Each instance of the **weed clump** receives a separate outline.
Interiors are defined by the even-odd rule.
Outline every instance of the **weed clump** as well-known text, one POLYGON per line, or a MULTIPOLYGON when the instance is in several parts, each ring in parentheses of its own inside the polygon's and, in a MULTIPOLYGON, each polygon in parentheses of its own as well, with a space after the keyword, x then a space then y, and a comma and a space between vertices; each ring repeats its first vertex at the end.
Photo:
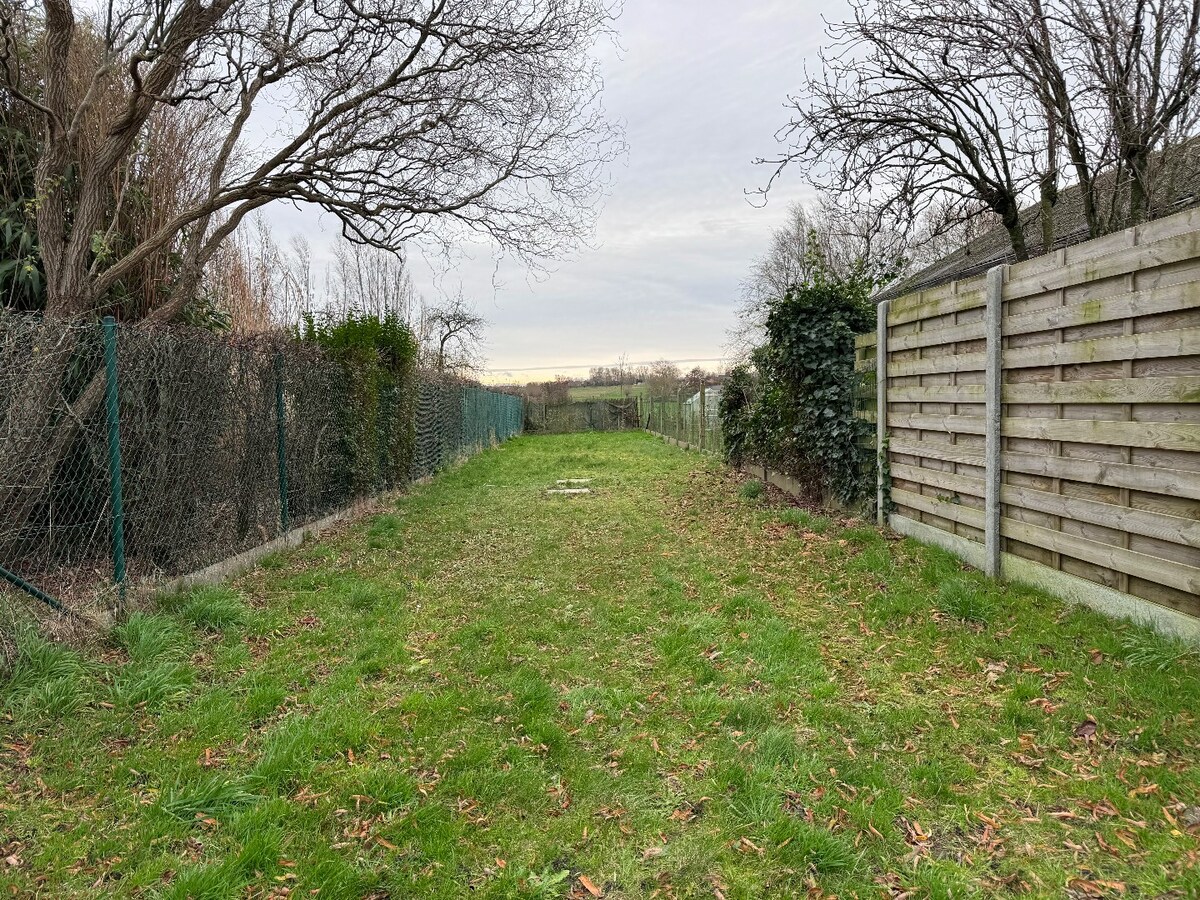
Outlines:
POLYGON ((755 500, 763 496, 765 492, 765 487, 761 481, 756 480, 752 480, 745 483, 741 488, 739 493, 743 500, 755 500))
POLYGON ((960 578, 944 582, 939 589, 936 601, 937 607, 947 615, 965 622, 984 624, 990 622, 994 614, 994 601, 990 594, 968 580, 960 578))

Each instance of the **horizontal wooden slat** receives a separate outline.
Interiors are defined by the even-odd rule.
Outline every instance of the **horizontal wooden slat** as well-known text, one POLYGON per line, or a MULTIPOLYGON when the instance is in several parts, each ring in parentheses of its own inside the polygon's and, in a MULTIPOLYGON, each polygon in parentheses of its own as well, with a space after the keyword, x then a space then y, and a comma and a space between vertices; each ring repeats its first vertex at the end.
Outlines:
POLYGON ((896 505, 919 510, 946 519, 978 528, 983 528, 984 514, 982 510, 899 489, 892 489, 891 498, 896 505))
MULTIPOLYGON (((1048 440, 1173 450, 1200 451, 1200 424, 1178 423, 1106 421, 1090 419, 1062 419, 1019 417, 1002 418, 1001 432, 1003 436, 1048 440)), ((943 430, 965 433, 982 433, 967 430, 971 423, 961 424, 951 421, 943 430)), ((941 417, 952 420, 976 418, 970 417, 941 417)), ((904 426, 937 428, 931 424, 927 426, 904 426)), ((980 429, 984 420, 979 417, 980 429)))
POLYGON ((871 332, 864 334, 860 334, 855 337, 855 348, 865 348, 877 346, 877 336, 875 332, 871 332))
POLYGON ((985 398, 985 389, 983 385, 969 384, 963 385, 889 387, 887 398, 889 402, 906 402, 983 403, 985 398))
MULTIPOLYGON (((1088 403, 1092 404, 1157 403, 1181 403, 1200 402, 1200 376, 1095 379, 1073 382, 1032 382, 1003 384, 1002 397, 1004 403, 1088 403)), ((894 389, 889 392, 889 399, 900 389, 894 389)))
POLYGON ((893 326, 963 311, 979 307, 985 305, 984 281, 980 278, 970 280, 971 287, 964 290, 960 284, 960 293, 954 294, 948 293, 931 298, 927 296, 933 291, 925 291, 926 298, 920 292, 903 296, 892 301, 888 311, 888 325, 893 326))
POLYGON ((889 362, 886 373, 891 377, 971 371, 983 371, 985 364, 985 354, 981 352, 949 354, 935 357, 897 362, 889 362))
MULTIPOLYGON (((1002 388, 1002 398, 1004 403, 1055 404, 1085 403, 1094 404, 1156 403, 1179 403, 1200 402, 1200 376, 1182 376, 1173 378, 1096 379, 1076 382, 1034 382, 1005 384, 1002 388)), ((908 402, 927 403, 984 403, 984 385, 965 385, 948 385, 891 387, 888 392, 888 401, 894 403, 908 402)))
POLYGON ((965 416, 916 413, 888 413, 887 424, 891 427, 906 428, 966 434, 985 434, 985 419, 981 416, 965 416))
MULTIPOLYGON (((1144 334, 1118 336, 1004 350, 1003 365, 1007 369, 1191 355, 1200 353, 1200 328, 1184 328, 1144 334)), ((888 376, 895 377, 968 371, 981 371, 985 364, 985 353, 960 353, 921 359, 889 363, 888 376)))
POLYGON ((1007 317, 1002 322, 1002 333, 1006 335, 1025 334, 1097 323, 1200 307, 1200 282, 1193 281, 1131 293, 1124 293, 1109 297, 1007 317))
POLYGON ((1120 572, 1193 593, 1200 593, 1200 568, 1067 534, 1005 517, 1001 519, 1001 535, 1120 572))
POLYGON ((1003 298, 1009 300, 1050 291, 1073 285, 1079 285, 1154 267, 1178 262, 1200 256, 1200 232, 1193 231, 1149 244, 1133 246, 1097 257, 1025 276, 1019 263, 1010 268, 1008 280, 1003 289, 1003 298))
POLYGON ((1143 334, 1126 335, 1006 350, 1003 355, 1003 364, 1006 369, 1036 366, 1045 366, 1192 355, 1200 353, 1200 328, 1184 328, 1143 334))
POLYGON ((984 466, 984 455, 982 450, 976 451, 955 445, 930 441, 915 441, 891 439, 889 443, 889 454, 920 457, 982 467, 984 466))
POLYGON ((888 347, 890 351, 907 350, 961 341, 984 339, 984 325, 982 321, 969 323, 947 326, 889 338, 888 347))
POLYGON ((1183 498, 1200 499, 1200 473, 1171 469, 1095 460, 1011 452, 1002 453, 1001 462, 1003 470, 1053 477, 1104 486, 1127 488, 1183 498))
MULTIPOLYGON (((1120 487, 1189 499, 1200 499, 1200 473, 1164 468, 1096 460, 1004 451, 1001 458, 1002 470, 1065 479, 1105 486, 1120 487)), ((893 438, 889 445, 890 454, 926 458, 982 467, 984 463, 983 452, 942 442, 901 440, 893 438)))
POLYGON ((961 494, 967 494, 978 497, 984 497, 984 482, 982 478, 977 478, 930 468, 895 463, 890 465, 889 470, 892 478, 916 483, 961 494))
POLYGON ((1200 521, 1171 515, 1067 496, 1004 483, 1001 487, 1001 499, 1004 503, 1146 536, 1192 547, 1200 547, 1200 521))

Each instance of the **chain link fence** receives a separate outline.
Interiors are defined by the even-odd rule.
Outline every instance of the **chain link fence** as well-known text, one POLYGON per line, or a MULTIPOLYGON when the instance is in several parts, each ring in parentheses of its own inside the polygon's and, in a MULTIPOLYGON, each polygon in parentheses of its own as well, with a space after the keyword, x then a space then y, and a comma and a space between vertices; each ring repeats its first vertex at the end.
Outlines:
POLYGON ((140 586, 193 571, 259 545, 365 497, 409 483, 521 432, 523 415, 521 398, 466 386, 449 378, 419 372, 411 379, 385 378, 333 360, 316 346, 278 336, 236 338, 194 329, 124 327, 93 322, 62 322, 0 312, 0 592, 6 600, 87 613, 116 607, 125 585, 140 586), (365 376, 376 380, 363 391, 365 376))
POLYGON ((612 431, 638 428, 640 421, 638 401, 634 398, 570 401, 563 403, 546 403, 526 402, 525 407, 525 430, 532 433, 555 434, 588 431, 612 431))

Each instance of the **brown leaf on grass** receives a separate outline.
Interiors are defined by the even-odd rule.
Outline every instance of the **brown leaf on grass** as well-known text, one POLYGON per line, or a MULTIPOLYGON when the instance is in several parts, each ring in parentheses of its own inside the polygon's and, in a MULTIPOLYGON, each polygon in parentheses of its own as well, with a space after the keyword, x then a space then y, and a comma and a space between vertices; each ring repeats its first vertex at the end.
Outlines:
POLYGON ((375 839, 376 843, 393 852, 399 851, 399 847, 380 836, 376 836, 375 839))
POLYGON ((979 658, 979 662, 983 669, 985 679, 989 684, 993 684, 997 681, 1007 672, 1008 666, 1007 662, 1003 661, 987 661, 979 658))
POLYGON ((906 842, 919 851, 926 852, 931 839, 929 834, 924 832, 918 820, 909 820, 902 816, 897 816, 896 822, 904 833, 906 842))
POLYGON ((683 801, 672 813, 670 818, 675 821, 686 823, 693 821, 703 815, 705 803, 711 798, 704 797, 694 803, 690 801, 683 801))
POLYGON ((1074 736, 1088 742, 1094 741, 1098 726, 1094 719, 1090 716, 1077 726, 1074 731, 1074 736))
POLYGON ((598 898, 603 896, 602 890, 594 884, 588 876, 581 874, 578 877, 579 884, 594 897, 598 898))
POLYGON ((749 838, 742 837, 737 844, 738 851, 745 853, 753 853, 760 856, 764 855, 764 850, 760 847, 752 842, 749 838))
POLYGON ((1128 796, 1132 798, 1149 795, 1157 792, 1161 789, 1157 783, 1144 783, 1128 791, 1128 796))
POLYGON ((1111 818, 1119 815, 1119 811, 1105 798, 1097 802, 1093 803, 1085 801, 1081 801, 1079 805, 1083 808, 1091 812, 1093 821, 1102 818, 1111 818))
POLYGON ((665 853, 664 848, 657 846, 651 846, 643 850, 642 855, 643 861, 649 861, 649 860, 662 857, 665 853))
POLYGON ((1067 891, 1069 896, 1080 898, 1100 898, 1124 894, 1127 886, 1121 881, 1094 880, 1079 878, 1072 878, 1067 883, 1067 891))

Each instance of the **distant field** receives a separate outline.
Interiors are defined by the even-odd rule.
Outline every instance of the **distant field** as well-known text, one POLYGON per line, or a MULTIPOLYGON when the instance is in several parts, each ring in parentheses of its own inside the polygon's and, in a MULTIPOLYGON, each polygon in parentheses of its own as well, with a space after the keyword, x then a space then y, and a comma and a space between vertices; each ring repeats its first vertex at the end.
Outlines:
POLYGON ((628 395, 641 397, 645 395, 645 385, 637 385, 627 388, 612 386, 575 387, 570 389, 570 399, 574 401, 620 399, 628 395))

